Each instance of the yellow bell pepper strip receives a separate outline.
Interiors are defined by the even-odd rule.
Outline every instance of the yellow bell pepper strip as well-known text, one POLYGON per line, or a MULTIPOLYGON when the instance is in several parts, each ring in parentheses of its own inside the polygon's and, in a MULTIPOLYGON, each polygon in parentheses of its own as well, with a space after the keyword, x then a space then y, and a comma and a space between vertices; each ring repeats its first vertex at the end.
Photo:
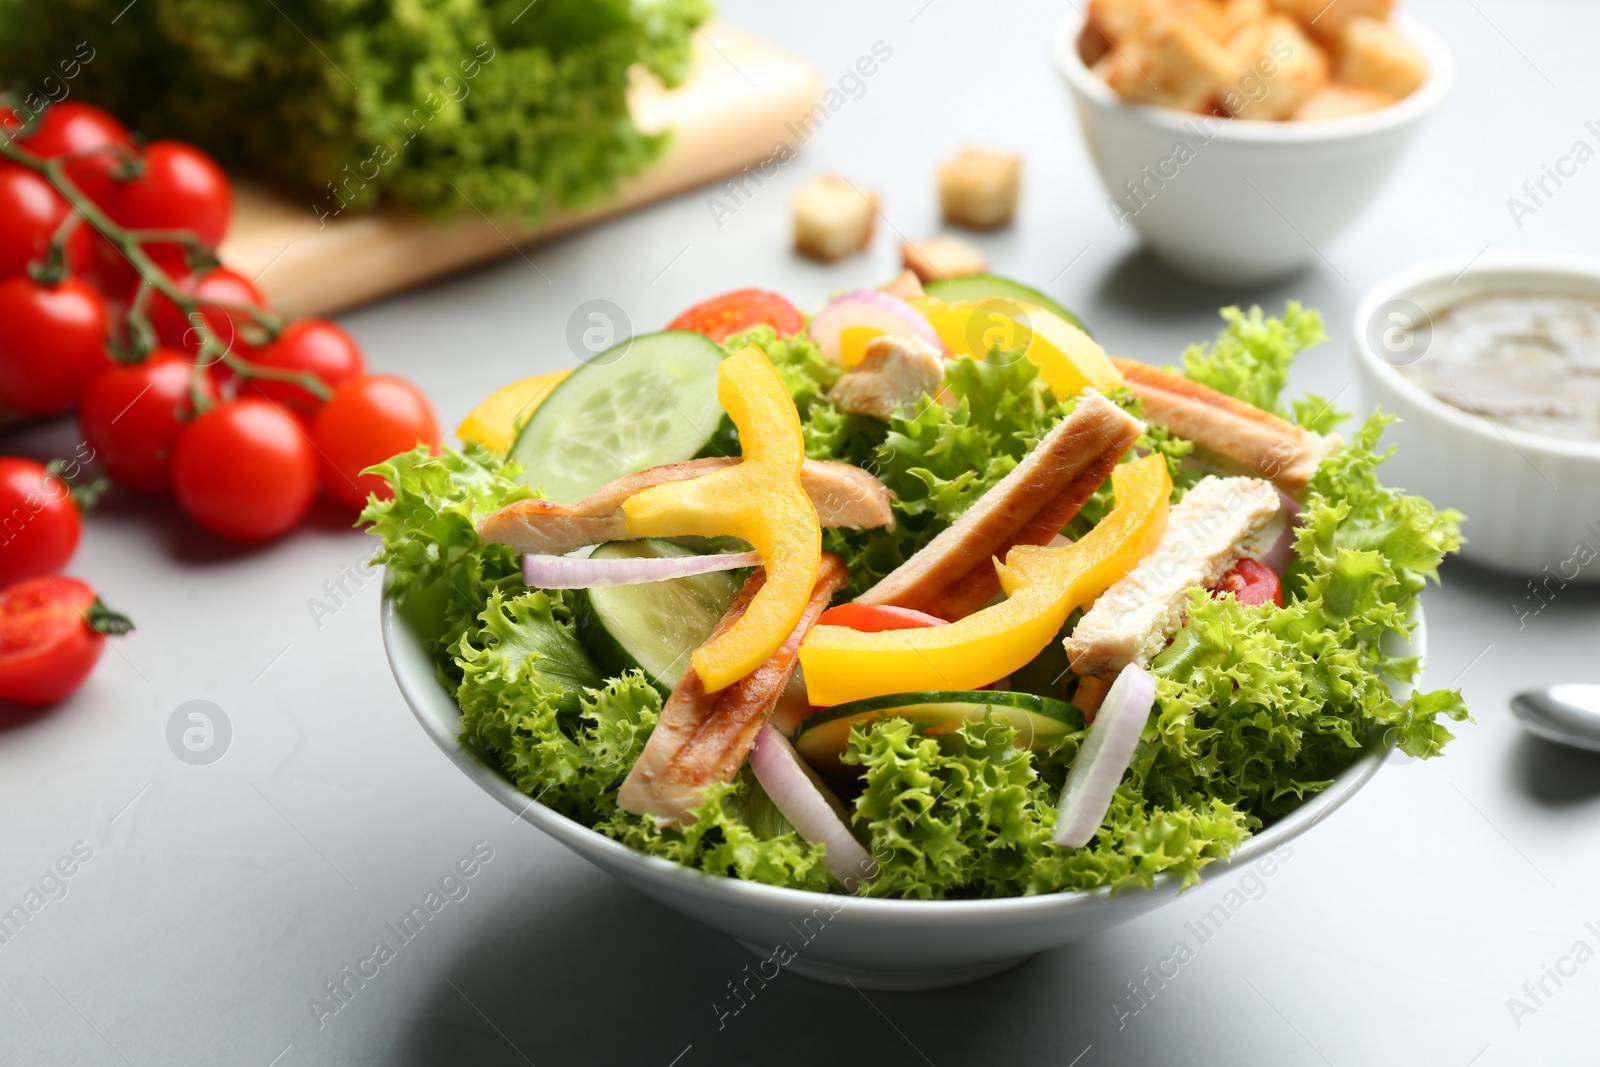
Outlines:
POLYGON ((1060 397, 1078 396, 1086 386, 1103 392, 1124 382, 1122 374, 1101 346, 1081 330, 1047 309, 1007 300, 970 301, 951 303, 934 298, 920 298, 910 303, 932 323, 953 356, 970 355, 980 359, 989 349, 1007 349, 1027 345, 1025 355, 1039 367, 1040 378, 1060 397))
POLYGON ((502 387, 480 402, 455 430, 457 438, 464 442, 473 441, 501 455, 508 451, 519 427, 543 402, 557 385, 573 373, 571 367, 520 380, 502 387))
POLYGON ((777 371, 758 347, 750 346, 724 360, 719 368, 718 399, 738 429, 744 457, 740 463, 691 479, 657 485, 631 496, 622 505, 628 531, 644 537, 733 536, 749 542, 762 558, 766 582, 737 622, 694 651, 691 663, 707 692, 717 692, 751 672, 772 657, 799 622, 817 581, 821 560, 821 529, 817 512, 801 484, 804 447, 798 413, 777 371))
POLYGON ((1116 468, 1111 476, 1116 499, 1114 509, 1081 540, 1064 547, 1014 546, 998 569, 1008 599, 945 626, 869 633, 831 625, 814 626, 801 646, 800 659, 811 703, 821 707, 893 693, 976 689, 1019 670, 1050 643, 1073 610, 1094 600, 1152 551, 1165 531, 1172 485, 1164 457, 1155 454, 1116 468))

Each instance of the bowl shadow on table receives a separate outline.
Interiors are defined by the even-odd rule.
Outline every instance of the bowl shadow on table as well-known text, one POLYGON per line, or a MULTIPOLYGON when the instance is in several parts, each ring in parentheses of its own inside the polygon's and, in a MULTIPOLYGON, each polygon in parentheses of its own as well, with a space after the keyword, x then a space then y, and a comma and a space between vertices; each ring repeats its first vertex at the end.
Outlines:
POLYGON ((1186 322, 1198 315, 1213 315, 1220 304, 1258 305, 1275 307, 1307 290, 1315 269, 1308 267, 1270 283, 1258 285, 1212 285, 1185 278, 1173 272, 1145 247, 1139 246, 1125 253, 1102 278, 1094 290, 1094 301, 1111 307, 1124 314, 1155 321, 1186 322))
POLYGON ((851 1062, 985 1064, 1037 1019, 1037 1042, 1062 1031, 1061 1004, 1101 1004, 1115 976, 1104 962, 1113 931, 1040 956, 992 979, 951 989, 912 994, 868 993, 819 983, 782 969, 763 983, 761 961, 732 942, 618 883, 595 877, 567 899, 531 909, 523 901, 507 907, 503 917, 483 917, 477 937, 437 963, 436 974, 387 1062, 402 1067, 521 1065, 668 1064, 691 1067, 713 1064, 814 1067, 849 1048, 851 1062))

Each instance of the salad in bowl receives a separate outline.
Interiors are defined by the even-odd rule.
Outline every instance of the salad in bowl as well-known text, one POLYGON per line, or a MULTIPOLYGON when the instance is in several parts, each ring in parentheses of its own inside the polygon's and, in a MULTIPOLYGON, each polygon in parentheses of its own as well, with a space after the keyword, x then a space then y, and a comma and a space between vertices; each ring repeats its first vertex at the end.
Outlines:
POLYGON ((778 295, 749 289, 717 298, 572 370, 508 385, 462 424, 463 448, 403 453, 376 468, 393 490, 363 514, 383 543, 388 602, 429 620, 420 641, 459 709, 459 742, 529 800, 630 850, 714 876, 794 890, 903 901, 955 901, 1186 886, 1329 786, 1376 744, 1431 757, 1452 737, 1441 720, 1467 717, 1459 692, 1409 692, 1419 662, 1394 644, 1412 632, 1419 592, 1459 541, 1459 516, 1380 484, 1382 414, 1339 436, 1340 414, 1315 396, 1283 402, 1290 361, 1324 337, 1320 316, 1291 302, 1280 318, 1228 308, 1216 342, 1191 346, 1170 370, 1108 355, 1068 310, 1021 284, 985 275, 843 293, 808 318, 778 295))

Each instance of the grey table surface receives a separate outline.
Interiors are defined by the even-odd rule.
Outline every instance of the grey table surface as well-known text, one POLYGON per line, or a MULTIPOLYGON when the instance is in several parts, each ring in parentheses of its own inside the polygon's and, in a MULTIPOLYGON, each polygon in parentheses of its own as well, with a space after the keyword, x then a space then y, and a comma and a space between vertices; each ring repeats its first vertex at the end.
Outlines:
MULTIPOLYGON (((1600 594, 1573 587, 1521 624, 1524 582, 1454 562, 1425 600, 1432 626, 1431 683, 1462 686, 1477 715, 1441 761, 1393 766, 1275 867, 1230 903, 1221 884, 1198 888, 1162 910, 968 987, 919 995, 864 994, 784 974, 721 1025, 713 1005, 749 958, 736 946, 608 879, 479 792, 434 748, 403 705, 381 652, 370 541, 333 508, 267 549, 237 550, 197 533, 169 506, 115 495, 91 518, 73 569, 140 622, 74 698, 46 716, 0 729, 0 906, 48 889, 46 904, 0 950, 0 1065, 568 1064, 993 1063, 1106 1064, 1583 1064, 1599 1062, 1600 761, 1524 737, 1507 708, 1517 689, 1555 680, 1600 681, 1600 594), (420 934, 330 1016, 310 1006, 474 848, 490 858, 420 934), (168 745, 169 718, 189 700, 212 701, 232 726, 224 758, 204 767, 181 762, 168 745), (1194 956, 1135 1013, 1126 992, 1182 940, 1194 956), (1188 926, 1220 901, 1230 917, 1202 943, 1188 926), (46 875, 77 850, 70 879, 46 875)), ((495 385, 568 363, 567 317, 587 299, 612 300, 644 331, 708 294, 757 283, 813 305, 832 290, 881 280, 896 263, 897 234, 926 235, 938 226, 931 167, 961 141, 982 140, 1025 149, 1028 177, 1019 226, 978 240, 999 271, 1036 282, 1082 313, 1112 350, 1160 361, 1214 332, 1218 304, 1299 298, 1324 310, 1334 339, 1297 368, 1297 383, 1356 407, 1347 323, 1359 294, 1390 272, 1422 259, 1519 248, 1587 253, 1600 233, 1600 167, 1587 168, 1518 228, 1505 201, 1600 121, 1600 6, 1584 0, 1417 0, 1412 9, 1445 36, 1461 63, 1460 86, 1371 211, 1304 275, 1262 291, 1209 290, 1167 279, 1112 222, 1047 54, 1048 33, 1070 4, 909 0, 772 5, 726 0, 725 17, 810 55, 833 83, 880 40, 893 54, 833 115, 795 161, 726 214, 703 190, 345 317, 375 365, 419 381, 450 425, 495 385), (888 223, 868 254, 830 269, 788 252, 788 194, 824 166, 881 189, 888 223)), ((5 449, 50 455, 72 445, 71 425, 14 436, 5 449)))

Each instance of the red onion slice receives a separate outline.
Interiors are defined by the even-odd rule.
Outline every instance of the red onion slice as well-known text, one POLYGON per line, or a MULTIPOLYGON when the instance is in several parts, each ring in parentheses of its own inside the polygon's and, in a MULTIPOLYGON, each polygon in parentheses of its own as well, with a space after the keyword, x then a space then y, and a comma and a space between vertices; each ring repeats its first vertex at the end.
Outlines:
POLYGON ((936 330, 921 313, 899 297, 877 290, 857 290, 840 295, 824 307, 810 322, 809 331, 824 356, 836 361, 841 360, 840 339, 844 329, 851 326, 872 327, 887 335, 904 338, 915 336, 927 341, 942 354, 948 356, 948 348, 936 330))
POLYGON ((749 763, 756 777, 778 810, 806 842, 826 845, 824 863, 846 889, 853 892, 864 881, 872 881, 877 875, 877 864, 850 831, 837 800, 832 797, 802 762, 787 739, 768 722, 760 732, 749 756, 749 763))
POLYGON ((1296 559, 1294 545, 1300 522, 1300 505, 1295 499, 1279 490, 1280 510, 1272 522, 1281 525, 1281 531, 1268 549, 1260 554, 1258 560, 1281 576, 1296 559))
POLYGON ((1102 703, 1065 782, 1060 804, 1060 814, 1053 838, 1056 846, 1082 848, 1093 838, 1105 816, 1115 792, 1128 767, 1154 703, 1155 679, 1145 670, 1133 664, 1122 669, 1102 703))
POLYGON ((759 552, 748 552, 656 558, 621 558, 601 559, 529 554, 523 556, 523 577, 528 586, 541 589, 573 589, 648 583, 761 565, 759 552))

